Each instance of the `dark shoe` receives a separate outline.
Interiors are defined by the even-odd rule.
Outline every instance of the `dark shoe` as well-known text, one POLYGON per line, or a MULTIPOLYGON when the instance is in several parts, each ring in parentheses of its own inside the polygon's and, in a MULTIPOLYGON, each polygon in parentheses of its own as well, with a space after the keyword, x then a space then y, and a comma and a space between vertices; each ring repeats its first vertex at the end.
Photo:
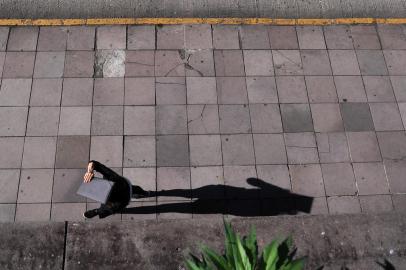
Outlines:
POLYGON ((88 219, 95 217, 97 214, 98 216, 98 209, 95 209, 87 211, 82 215, 86 218, 90 218, 88 219))

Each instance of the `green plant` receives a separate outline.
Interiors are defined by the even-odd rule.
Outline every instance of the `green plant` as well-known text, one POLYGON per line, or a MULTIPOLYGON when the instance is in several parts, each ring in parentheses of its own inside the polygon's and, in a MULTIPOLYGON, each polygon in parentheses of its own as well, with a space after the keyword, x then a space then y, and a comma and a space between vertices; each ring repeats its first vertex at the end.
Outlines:
POLYGON ((191 253, 190 258, 185 261, 186 267, 190 270, 300 270, 304 268, 304 258, 297 259, 293 259, 296 251, 293 247, 292 239, 290 237, 282 241, 275 240, 265 247, 261 255, 259 256, 255 229, 252 227, 250 234, 242 238, 235 232, 229 222, 224 221, 225 235, 225 251, 223 255, 220 255, 210 248, 204 245, 201 246, 202 260, 191 253))

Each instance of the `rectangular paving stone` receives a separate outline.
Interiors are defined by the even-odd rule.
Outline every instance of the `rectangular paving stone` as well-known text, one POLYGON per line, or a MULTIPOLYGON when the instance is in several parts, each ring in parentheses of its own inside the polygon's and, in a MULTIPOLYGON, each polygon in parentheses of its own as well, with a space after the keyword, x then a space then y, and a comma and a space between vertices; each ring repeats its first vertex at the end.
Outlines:
POLYGON ((216 49, 240 49, 239 40, 239 31, 238 26, 230 25, 212 25, 213 31, 213 48, 216 49))
POLYGON ((389 195, 374 195, 370 196, 360 196, 359 198, 361 206, 362 212, 367 213, 377 213, 388 212, 393 210, 393 206, 391 196, 389 195))
POLYGON ((365 131, 374 130, 374 126, 371 114, 369 107, 367 103, 340 103, 341 114, 343 119, 344 125, 346 131, 365 131))
POLYGON ((406 162, 402 160, 392 160, 388 159, 384 161, 384 163, 385 169, 391 193, 405 193, 406 191, 406 184, 404 180, 404 174, 406 171, 406 162))
POLYGON ((284 197, 288 196, 288 193, 279 192, 279 189, 276 189, 273 187, 285 189, 287 191, 291 191, 291 183, 289 173, 288 166, 284 165, 257 165, 256 167, 257 171, 257 175, 259 180, 264 182, 264 188, 260 189, 260 198, 280 197, 284 197))
POLYGON ((165 50, 156 50, 155 53, 155 75, 163 77, 172 77, 185 76, 185 68, 184 59, 182 59, 182 56, 179 51, 171 50, 173 51, 165 50))
POLYGON ((293 49, 297 49, 299 48, 296 31, 295 26, 275 26, 271 25, 270 27, 269 25, 268 31, 270 43, 272 49, 280 49, 284 50, 293 49))
POLYGON ((155 26, 153 25, 131 25, 133 26, 128 26, 127 33, 127 49, 130 50, 151 49, 155 49, 155 26))
POLYGON ((66 27, 60 27, 52 26, 50 27, 40 27, 39 37, 38 38, 37 51, 65 51, 67 47, 67 36, 68 32, 66 27))
POLYGON ((187 63, 185 63, 186 72, 186 76, 195 77, 204 77, 215 76, 214 61, 214 56, 212 50, 193 50, 187 52, 187 63))
POLYGON ((124 111, 124 135, 155 135, 155 107, 151 106, 125 106, 124 111))
POLYGON ((36 221, 34 222, 42 221, 40 222, 49 221, 50 217, 50 212, 51 204, 49 203, 45 203, 41 204, 17 204, 17 207, 15 219, 16 222, 29 222, 36 221))
POLYGON ((31 78, 33 75, 35 55, 35 52, 7 52, 4 63, 3 74, 3 78, 31 78))
POLYGON ((103 49, 107 50, 112 49, 125 49, 126 47, 126 26, 99 26, 98 28, 97 26, 96 45, 97 49, 103 49))
MULTIPOLYGON (((141 220, 157 220, 157 213, 151 211, 151 213, 141 214, 134 214, 127 212, 122 212, 122 213, 121 217, 123 221, 132 220, 136 221, 141 220)), ((151 207, 155 208, 157 203, 154 201, 133 201, 135 202, 130 202, 130 203, 127 207, 127 208, 142 207, 151 207)))
POLYGON ((241 134, 237 135, 222 135, 221 139, 222 143, 223 161, 224 165, 251 165, 255 164, 255 160, 254 153, 252 136, 249 134, 241 134))
POLYGON ((63 76, 65 56, 65 52, 38 52, 36 56, 34 71, 34 78, 59 78, 63 76))
POLYGON ((351 25, 350 27, 354 45, 355 49, 373 49, 377 50, 381 49, 381 48, 378 35, 375 28, 375 25, 351 25))
POLYGON ((157 134, 187 134, 187 111, 185 105, 160 105, 156 107, 156 130, 157 134))
POLYGON ((125 77, 147 77, 154 76, 155 58, 154 54, 155 54, 153 50, 144 50, 140 51, 126 51, 125 70, 125 77))
POLYGON ((240 33, 241 43, 242 49, 270 49, 270 42, 269 42, 267 26, 263 25, 241 25, 240 28, 240 33))
POLYGON ((327 48, 330 50, 342 49, 343 50, 349 50, 353 49, 353 43, 350 28, 348 25, 330 25, 328 26, 324 26, 323 28, 324 32, 324 36, 326 41, 327 48))
POLYGON ((279 133, 283 132, 280 112, 278 104, 250 104, 249 106, 251 119, 252 131, 254 133, 279 133))
POLYGON ((267 207, 270 204, 263 206, 264 201, 258 200, 260 199, 248 198, 237 198, 235 199, 231 199, 226 201, 225 210, 226 208, 225 213, 227 213, 227 217, 233 218, 234 217, 242 217, 257 216, 261 216, 263 212, 268 213, 269 211, 267 207))
POLYGON ((63 86, 62 99, 61 106, 88 106, 92 105, 93 93, 93 79, 89 78, 65 78, 63 81, 63 86))
POLYGON ((310 110, 309 104, 281 104, 281 114, 282 118, 283 128, 285 132, 301 132, 312 131, 314 130, 310 110))
POLYGON ((350 163, 335 163, 333 164, 321 164, 321 165, 326 193, 327 196, 354 195, 358 194, 357 193, 357 188, 355 183, 355 179, 352 167, 350 163))
POLYGON ((5 51, 7 46, 7 42, 9 37, 9 27, 0 27, 0 51, 5 51))
MULTIPOLYGON (((404 66, 406 62, 406 54, 405 50, 383 50, 388 70, 390 75, 406 75, 406 70, 405 72, 404 66)), ((3 76, 4 78, 4 73, 3 76)))
POLYGON ((124 105, 155 105, 155 78, 125 78, 125 92, 124 105))
POLYGON ((245 72, 247 76, 274 76, 274 69, 272 59, 272 54, 271 50, 243 50, 244 58, 245 72))
POLYGON ((316 197, 325 196, 325 194, 321 168, 319 164, 310 164, 306 165, 289 165, 289 169, 291 177, 292 187, 292 191, 302 195, 316 197))
POLYGON ((92 111, 91 126, 91 135, 123 135, 123 106, 94 106, 92 111))
POLYGON ((278 93, 279 103, 308 103, 308 96, 306 90, 306 85, 305 80, 303 76, 276 76, 276 81, 278 93))
POLYGON ((406 195, 402 194, 398 194, 396 195, 392 195, 392 199, 395 210, 397 212, 403 213, 406 212, 406 195))
POLYGON ((28 106, 30 97, 32 80, 30 79, 3 79, 1 83, 0 94, 0 106, 28 106))
POLYGON ((330 132, 343 131, 344 129, 342 120, 340 112, 339 104, 311 104, 312 118, 313 118, 314 128, 316 132, 330 132))
POLYGON ((328 197, 327 200, 328 205, 330 214, 356 214, 361 213, 361 209, 359 201, 357 196, 336 196, 332 197, 328 197))
POLYGON ((90 160, 96 160, 109 167, 122 167, 123 163, 123 136, 92 136, 91 140, 90 153, 90 160))
POLYGON ((93 77, 94 73, 94 60, 95 58, 94 51, 67 51, 65 55, 64 77, 85 77, 89 78, 93 77))
POLYGON ((244 104, 248 103, 246 81, 244 77, 216 77, 217 88, 218 98, 218 104, 244 104))
POLYGON ((382 49, 406 49, 406 35, 402 26, 403 25, 390 25, 378 24, 377 28, 382 46, 382 49))
POLYGON ((383 159, 403 159, 406 155, 406 135, 404 131, 389 131, 387 132, 377 132, 377 136, 383 159))
POLYGON ((155 80, 156 102, 159 105, 175 105, 186 104, 186 82, 184 77, 157 77, 155 80))
POLYGON ((188 134, 219 134, 219 122, 218 105, 187 105, 188 129, 188 134))
POLYGON ((216 80, 215 77, 186 77, 187 93, 187 104, 217 104, 216 80))
POLYGON ((59 136, 57 142, 57 150, 56 155, 55 168, 85 168, 87 165, 89 160, 90 140, 90 136, 59 136))
POLYGON ((71 26, 68 28, 67 49, 68 50, 90 50, 90 51, 94 50, 95 42, 95 27, 85 26, 71 26))
POLYGON ((397 102, 406 102, 406 76, 390 76, 390 79, 397 102))
POLYGON ((323 33, 323 30, 321 26, 297 26, 296 28, 299 45, 300 49, 326 49, 326 46, 323 33))
POLYGON ((0 149, 1 153, 7 153, 7 155, 0 155, 0 168, 20 168, 21 166, 22 157, 24 144, 24 138, 22 137, 0 137, 0 149))
POLYGON ((29 111, 27 127, 26 136, 57 136, 58 132, 59 117, 60 111, 60 107, 31 107, 29 111))
POLYGON ((260 189, 256 187, 252 187, 248 182, 247 179, 252 178, 256 178, 256 173, 255 166, 224 166, 224 177, 225 185, 229 187, 225 191, 226 198, 230 199, 253 198, 259 198, 260 189))
POLYGON ((322 163, 350 162, 350 157, 349 152, 346 135, 344 132, 335 132, 333 133, 316 133, 316 138, 319 155, 320 161, 322 163))
POLYGON ((360 75, 360 70, 358 65, 357 58, 356 54, 354 50, 329 50, 329 55, 331 63, 332 69, 334 75, 360 75))
POLYGON ((356 51, 360 70, 362 75, 388 75, 388 70, 386 66, 385 59, 383 55, 382 51, 376 50, 358 50, 356 51))
POLYGON ((302 62, 305 76, 306 75, 330 75, 332 74, 331 67, 327 51, 325 50, 302 50, 301 52, 302 62))
POLYGON ((347 138, 352 160, 354 162, 367 162, 380 161, 382 160, 381 155, 379 149, 377 138, 375 132, 347 132, 347 138))
POLYGON ((53 168, 55 163, 56 145, 56 141, 57 143, 56 137, 25 137, 24 150, 22 165, 22 168, 53 168))
POLYGON ((60 120, 58 135, 90 135, 90 130, 92 114, 92 107, 61 107, 60 120))
MULTIPOLYGON (((278 103, 278 98, 276 85, 274 77, 264 77, 246 77, 246 84, 248 96, 249 103, 278 103)), ((228 99, 234 95, 228 95, 228 99)), ((217 85, 217 86, 219 91, 219 85, 217 85)), ((219 81, 216 82, 219 83, 219 81)))
MULTIPOLYGON (((156 168, 123 168, 123 177, 127 178, 131 183, 132 185, 136 185, 140 186, 145 190, 156 191, 157 189, 156 174, 156 168)), ((140 198, 134 199, 133 197, 132 201, 156 201, 156 197, 147 197, 145 198, 140 198)))
POLYGON ((406 103, 398 103, 398 105, 400 113, 404 127, 406 126, 406 103))
POLYGON ((157 169, 157 191, 169 191, 174 189, 182 191, 179 196, 162 196, 158 198, 158 201, 173 201, 182 199, 183 201, 191 196, 191 187, 190 172, 190 168, 175 167, 169 168, 161 167, 157 169))
POLYGON ((26 124, 28 111, 28 107, 0 107, 0 136, 24 136, 26 131, 26 124))
POLYGON ((10 30, 7 48, 8 51, 35 51, 37 47, 37 43, 39 28, 37 27, 31 27, 27 26, 29 27, 12 27, 10 30))
POLYGON ((394 102, 395 98, 394 93, 392 89, 390 78, 386 76, 364 76, 363 79, 369 103, 370 102, 394 102))
POLYGON ((244 65, 243 55, 241 50, 214 50, 214 56, 216 76, 245 76, 244 65))
POLYGON ((190 153, 190 162, 192 166, 201 166, 218 165, 222 165, 221 142, 220 135, 189 135, 190 153))
POLYGON ((0 204, 0 222, 14 222, 15 214, 16 204, 0 204))
POLYGON ((224 134, 241 133, 247 133, 251 132, 251 127, 249 109, 248 105, 220 105, 219 107, 220 129, 220 133, 224 134))
POLYGON ((283 136, 282 134, 253 134, 254 145, 255 153, 256 164, 286 164, 287 160, 285 146, 283 136))
POLYGON ((93 105, 124 105, 124 78, 96 78, 94 84, 94 88, 93 105))
POLYGON ((306 76, 305 79, 307 90, 309 101, 311 103, 333 103, 338 102, 338 99, 335 86, 334 81, 332 76, 306 76))
POLYGON ((194 25, 186 25, 184 26, 185 32, 184 36, 185 44, 185 48, 190 49, 213 49, 212 38, 211 25, 205 24, 196 24, 194 25))
POLYGON ((0 203, 16 203, 19 183, 20 170, 16 169, 0 169, 0 191, 2 195, 0 199, 0 203))
POLYGON ((298 50, 273 50, 272 52, 275 70, 275 74, 278 75, 303 75, 303 68, 300 55, 300 51, 298 50))
POLYGON ((288 164, 300 164, 315 163, 319 163, 319 159, 317 151, 317 147, 315 138, 314 134, 309 132, 310 133, 285 133, 284 136, 286 145, 286 149, 288 158, 288 164))
MULTIPOLYGON (((329 213, 328 208, 327 202, 327 198, 325 197, 320 197, 316 198, 313 198, 313 199, 310 211, 308 214, 313 215, 325 215, 329 213)), ((295 202, 296 205, 300 205, 304 203, 302 199, 296 199, 295 202)), ((301 214, 300 211, 299 214, 301 214)))
POLYGON ((60 106, 61 99, 62 85, 62 79, 34 79, 32 83, 32 88, 30 102, 30 106, 60 106))
POLYGON ((19 185, 18 199, 18 203, 51 203, 53 181, 54 169, 26 169, 21 171, 21 175, 19 185))
POLYGON ((156 31, 157 31, 156 35, 157 41, 157 49, 183 49, 185 45, 184 43, 185 37, 184 39, 185 32, 184 25, 165 25, 161 26, 157 26, 156 31))
POLYGON ((86 172, 85 168, 81 169, 56 169, 55 171, 52 190, 52 203, 57 202, 57 203, 61 202, 65 203, 68 202, 72 203, 77 202, 86 202, 86 198, 77 194, 76 192, 83 181, 83 177, 86 172))
POLYGON ((5 60, 6 52, 0 52, 0 71, 1 75, 3 73, 3 69, 5 60))
POLYGON ((191 167, 191 178, 192 198, 207 199, 223 199, 225 196, 224 182, 223 171, 223 167, 219 166, 208 166, 206 167, 191 167), (212 188, 206 188, 206 186, 214 187, 212 188))
POLYGON ((157 166, 189 166, 189 152, 188 139, 187 135, 167 135, 165 136, 157 136, 156 142, 157 154, 157 166))
MULTIPOLYGON (((111 215, 103 219, 98 218, 96 217, 92 219, 85 221, 94 223, 96 222, 99 223, 118 222, 121 221, 121 214, 119 213, 115 213, 117 214, 111 215)), ((100 208, 101 204, 99 203, 91 202, 87 202, 86 204, 86 208, 87 212, 89 210, 100 208)))
POLYGON ((396 103, 370 103, 370 108, 376 131, 402 130, 404 130, 402 120, 400 114, 399 109, 396 103))
POLYGON ((353 166, 359 194, 362 195, 385 194, 389 193, 388 181, 387 181, 383 164, 381 163, 354 163, 353 166))
POLYGON ((173 201, 174 204, 176 204, 176 209, 180 209, 177 213, 172 213, 168 211, 162 210, 160 209, 167 209, 168 205, 167 207, 168 202, 157 202, 157 217, 158 221, 164 220, 185 219, 190 219, 193 217, 192 210, 193 212, 192 204, 190 200, 183 200, 185 199, 177 201, 173 201))
POLYGON ((363 82, 361 76, 334 76, 334 80, 336 87, 338 97, 340 102, 367 102, 367 97, 364 88, 363 82))
POLYGON ((72 221, 79 221, 84 220, 83 214, 86 210, 86 203, 53 203, 51 209, 51 220, 55 222, 72 221))

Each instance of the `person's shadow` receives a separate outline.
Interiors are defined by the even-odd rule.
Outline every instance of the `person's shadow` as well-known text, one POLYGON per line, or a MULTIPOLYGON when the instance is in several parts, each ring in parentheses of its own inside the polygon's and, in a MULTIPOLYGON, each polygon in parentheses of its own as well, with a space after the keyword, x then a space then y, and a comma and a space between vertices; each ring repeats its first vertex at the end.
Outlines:
POLYGON ((256 178, 248 178, 246 182, 255 188, 247 188, 224 185, 209 185, 194 189, 182 189, 164 190, 150 193, 149 197, 181 197, 191 199, 191 201, 168 203, 163 203, 159 201, 158 205, 134 207, 130 207, 123 210, 121 214, 137 214, 170 213, 211 214, 218 214, 240 216, 267 216, 283 214, 296 214, 299 212, 309 213, 311 209, 313 201, 313 197, 292 193, 288 190, 276 186, 256 178))

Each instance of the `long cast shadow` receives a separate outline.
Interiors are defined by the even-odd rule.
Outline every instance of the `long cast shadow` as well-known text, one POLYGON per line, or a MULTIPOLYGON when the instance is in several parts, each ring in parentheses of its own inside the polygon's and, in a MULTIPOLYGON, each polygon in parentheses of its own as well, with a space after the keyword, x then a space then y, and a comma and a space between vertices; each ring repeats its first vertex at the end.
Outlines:
POLYGON ((193 200, 186 202, 167 203, 150 206, 130 207, 123 210, 121 214, 142 214, 165 213, 215 214, 219 214, 239 216, 268 216, 284 214, 296 214, 299 212, 309 213, 313 203, 313 197, 306 196, 290 192, 290 191, 268 183, 258 178, 248 178, 246 182, 255 188, 247 188, 224 185, 209 185, 194 189, 182 189, 164 190, 150 193, 150 197, 181 197, 193 200))

